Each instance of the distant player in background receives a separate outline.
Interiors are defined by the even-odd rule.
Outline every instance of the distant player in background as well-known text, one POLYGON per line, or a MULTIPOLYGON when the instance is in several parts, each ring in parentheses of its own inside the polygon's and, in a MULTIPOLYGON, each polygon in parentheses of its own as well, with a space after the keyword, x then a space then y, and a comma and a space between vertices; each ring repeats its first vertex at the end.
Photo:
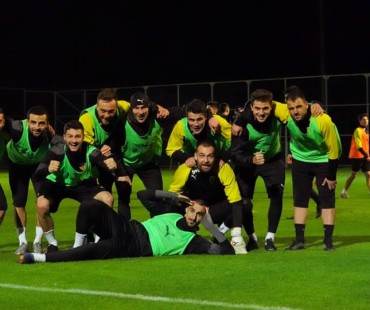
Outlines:
POLYGON ((368 188, 370 194, 370 170, 369 135, 369 127, 368 129, 369 122, 368 115, 364 113, 359 115, 358 114, 358 118, 359 126, 355 130, 352 137, 351 142, 349 154, 352 164, 352 169, 351 174, 346 181, 341 193, 341 198, 350 198, 347 192, 354 179, 355 179, 358 172, 361 169, 365 175, 367 188, 368 188))

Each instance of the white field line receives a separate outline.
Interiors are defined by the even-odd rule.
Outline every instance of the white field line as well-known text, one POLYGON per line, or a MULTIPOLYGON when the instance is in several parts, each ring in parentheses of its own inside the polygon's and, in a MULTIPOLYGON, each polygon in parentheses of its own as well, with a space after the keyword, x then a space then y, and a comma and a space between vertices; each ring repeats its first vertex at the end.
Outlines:
POLYGON ((130 294, 113 292, 105 291, 100 291, 77 289, 65 289, 51 288, 28 286, 4 283, 0 283, 0 287, 4 288, 20 290, 24 290, 40 292, 57 293, 78 294, 82 295, 99 296, 104 296, 127 299, 132 299, 148 301, 168 303, 181 304, 189 304, 203 306, 210 306, 226 308, 242 309, 263 310, 299 310, 295 309, 286 307, 268 307, 250 304, 236 304, 232 303, 202 300, 180 298, 176 298, 157 296, 150 296, 139 294, 130 294))

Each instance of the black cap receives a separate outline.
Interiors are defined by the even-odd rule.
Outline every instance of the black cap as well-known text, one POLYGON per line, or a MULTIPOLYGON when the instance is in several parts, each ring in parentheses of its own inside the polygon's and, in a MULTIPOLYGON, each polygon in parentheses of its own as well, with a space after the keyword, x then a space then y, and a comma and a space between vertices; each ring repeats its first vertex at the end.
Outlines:
POLYGON ((138 92, 134 94, 133 94, 130 99, 130 103, 131 107, 132 108, 138 105, 143 105, 146 107, 148 107, 150 103, 150 99, 149 98, 145 93, 138 92))

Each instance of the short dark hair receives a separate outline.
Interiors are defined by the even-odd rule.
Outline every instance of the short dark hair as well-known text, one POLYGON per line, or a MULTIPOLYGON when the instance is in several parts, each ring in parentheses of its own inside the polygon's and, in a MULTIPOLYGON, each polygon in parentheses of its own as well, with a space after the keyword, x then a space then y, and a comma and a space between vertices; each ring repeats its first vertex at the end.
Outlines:
POLYGON ((64 134, 66 134, 66 133, 69 129, 82 130, 82 132, 84 132, 84 128, 82 123, 80 121, 76 120, 72 120, 65 123, 63 131, 64 134))
POLYGON ((192 99, 186 106, 186 112, 187 114, 190 112, 197 114, 207 114, 207 108, 205 102, 199 99, 192 99))
POLYGON ((358 121, 361 121, 362 118, 367 117, 369 116, 365 113, 362 113, 358 115, 358 121))
POLYGON ((42 115, 46 115, 47 119, 49 118, 47 110, 46 111, 45 107, 38 105, 34 106, 32 106, 32 107, 28 109, 27 114, 27 119, 31 118, 30 117, 30 114, 38 115, 38 116, 42 115))
POLYGON ((0 107, 0 114, 5 114, 3 109, 0 107))
POLYGON ((273 93, 265 89, 255 89, 251 94, 251 101, 252 103, 257 100, 260 101, 264 102, 268 102, 272 103, 273 97, 273 93))
POLYGON ((118 100, 116 89, 112 88, 103 88, 99 93, 97 97, 97 101, 101 100, 106 101, 118 100))
POLYGON ((299 87, 295 85, 292 85, 288 87, 284 90, 284 97, 291 92, 296 90, 300 88, 299 87))
POLYGON ((200 205, 202 206, 207 207, 207 205, 203 199, 195 199, 192 201, 194 201, 200 205))
POLYGON ((197 142, 196 150, 198 150, 199 146, 208 147, 213 147, 216 151, 217 149, 215 142, 211 140, 207 140, 207 139, 205 140, 201 140, 197 142))
POLYGON ((295 86, 291 86, 290 89, 289 89, 284 92, 285 94, 285 101, 289 101, 287 100, 293 101, 297 100, 299 98, 306 100, 305 96, 303 92, 299 87, 295 86))

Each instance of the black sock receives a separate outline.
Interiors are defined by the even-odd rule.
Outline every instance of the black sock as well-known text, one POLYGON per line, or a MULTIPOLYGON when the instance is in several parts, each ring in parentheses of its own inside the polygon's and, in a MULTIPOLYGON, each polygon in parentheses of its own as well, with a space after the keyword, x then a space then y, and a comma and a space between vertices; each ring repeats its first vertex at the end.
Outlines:
POLYGON ((324 225, 324 243, 331 242, 332 242, 332 238, 334 227, 334 225, 326 225, 328 224, 324 225))
POLYGON ((295 224, 296 241, 299 242, 305 243, 304 236, 305 224, 295 224))

